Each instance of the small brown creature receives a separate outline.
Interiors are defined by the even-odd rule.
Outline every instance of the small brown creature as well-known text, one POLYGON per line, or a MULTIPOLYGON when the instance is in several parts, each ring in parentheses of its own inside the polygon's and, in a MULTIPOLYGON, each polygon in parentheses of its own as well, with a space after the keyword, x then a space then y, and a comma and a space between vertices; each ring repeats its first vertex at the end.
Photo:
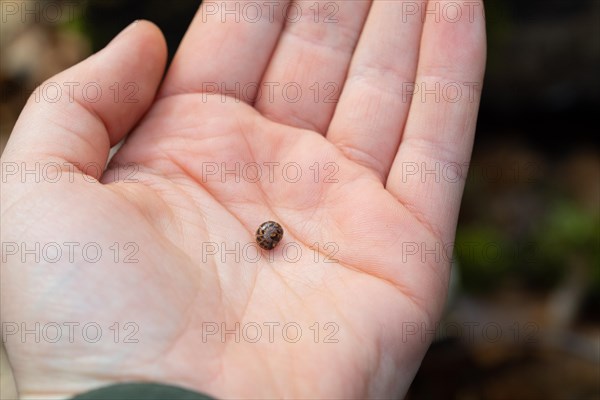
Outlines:
POLYGON ((258 228, 256 232, 256 241, 258 245, 262 248, 266 250, 270 250, 277 246, 277 245, 281 240, 283 236, 284 232, 280 224, 276 222, 272 221, 268 221, 261 224, 258 228))

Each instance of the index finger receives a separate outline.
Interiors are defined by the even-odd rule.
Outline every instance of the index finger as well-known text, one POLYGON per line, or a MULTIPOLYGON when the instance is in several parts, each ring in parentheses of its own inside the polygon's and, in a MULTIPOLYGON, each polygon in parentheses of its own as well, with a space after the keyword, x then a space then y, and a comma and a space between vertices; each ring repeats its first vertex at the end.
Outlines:
POLYGON ((165 78, 159 97, 185 93, 211 93, 232 96, 251 104, 257 95, 258 85, 277 42, 285 20, 285 13, 289 0, 280 0, 260 2, 243 0, 233 1, 204 1, 200 7, 180 45, 165 78))

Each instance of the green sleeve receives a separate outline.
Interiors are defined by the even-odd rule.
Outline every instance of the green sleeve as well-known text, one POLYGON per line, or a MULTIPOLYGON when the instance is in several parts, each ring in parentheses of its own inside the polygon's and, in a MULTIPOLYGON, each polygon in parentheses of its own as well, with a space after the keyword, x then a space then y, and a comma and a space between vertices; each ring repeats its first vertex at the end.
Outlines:
POLYGON ((117 384, 105 387, 80 394, 70 400, 167 400, 215 400, 213 398, 203 394, 174 386, 154 383, 126 383, 122 384, 117 384))

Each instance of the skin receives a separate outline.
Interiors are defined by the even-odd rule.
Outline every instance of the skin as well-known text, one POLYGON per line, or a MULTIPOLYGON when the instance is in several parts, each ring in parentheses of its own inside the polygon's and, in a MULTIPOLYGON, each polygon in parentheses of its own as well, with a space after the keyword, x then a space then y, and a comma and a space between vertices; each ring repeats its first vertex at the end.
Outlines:
POLYGON ((318 24, 312 15, 287 25, 282 17, 237 23, 199 10, 163 80, 167 48, 158 27, 142 20, 128 27, 103 50, 49 80, 67 88, 64 82, 98 83, 104 91, 99 101, 91 103, 77 90, 53 103, 32 97, 21 114, 2 157, 2 165, 41 166, 57 163, 64 169, 57 180, 3 173, 1 205, 2 242, 26 243, 29 248, 51 242, 97 243, 104 250, 98 262, 87 261, 78 246, 71 261, 65 256, 57 263, 5 253, 1 273, 1 322, 27 326, 77 321, 72 342, 65 326, 57 343, 15 333, 4 341, 21 398, 64 397, 112 383, 127 381, 154 381, 177 385, 223 398, 399 398, 406 392, 433 337, 431 332, 443 309, 450 270, 448 258, 426 252, 453 241, 466 171, 454 180, 406 172, 415 166, 429 170, 454 163, 465 166, 470 158, 485 62, 485 32, 482 4, 476 4, 472 21, 464 11, 461 21, 404 15, 401 1, 355 1, 341 3, 335 24, 322 21, 332 10, 324 4, 318 24), (222 251, 253 242, 257 226, 268 219, 279 222, 286 233, 275 251, 242 253, 239 259, 222 251), (477 82, 472 93, 450 102, 445 96, 406 96, 404 81, 424 85, 477 82), (298 102, 287 101, 278 89, 272 98, 253 90, 252 82, 298 83, 303 95, 298 102), (224 164, 230 169, 258 162, 264 175, 257 181, 244 176, 207 174, 206 167, 224 164), (137 102, 115 101, 110 85, 134 82, 137 102), (247 88, 240 99, 206 89, 206 81, 247 88), (98 343, 82 339, 82 326, 93 321, 103 329, 98 343), (88 166, 105 166, 110 148, 128 134, 127 140, 104 172, 88 166), (235 332, 235 326, 263 328, 260 340, 252 343, 256 330, 221 336, 221 326, 235 332), (281 171, 290 162, 301 166, 302 178, 296 183, 281 171), (302 336, 294 344, 295 330, 281 331, 286 322, 302 328, 302 336), (134 263, 124 263, 128 243, 135 243, 134 263), (302 252, 298 260, 283 252, 286 244, 302 252), (279 162, 270 181, 265 164, 279 162), (116 263, 110 247, 116 242, 121 249, 116 263), (137 343, 125 342, 135 326, 137 343), (324 91, 314 99, 314 82, 324 91), (339 101, 327 102, 324 98, 332 92, 339 101), (335 168, 334 183, 324 179, 335 168), (316 161, 321 175, 314 177, 316 161))

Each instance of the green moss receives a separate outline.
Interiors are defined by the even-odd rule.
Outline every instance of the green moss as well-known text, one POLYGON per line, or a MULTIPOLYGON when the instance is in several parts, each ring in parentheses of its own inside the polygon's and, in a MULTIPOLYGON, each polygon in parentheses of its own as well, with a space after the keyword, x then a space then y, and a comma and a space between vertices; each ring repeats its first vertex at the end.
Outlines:
POLYGON ((508 247, 506 241, 500 233, 492 228, 483 226, 476 227, 462 228, 458 230, 455 246, 455 257, 458 262, 458 266, 462 280, 462 284, 465 290, 469 292, 485 292, 496 288, 503 278, 509 273, 510 267, 510 262, 506 262, 509 255, 507 251, 508 247))
POLYGON ((455 249, 455 253, 464 289, 469 292, 478 293, 492 291, 511 280, 518 282, 529 290, 548 291, 558 286, 575 267, 583 269, 591 291, 600 291, 600 219, 575 203, 563 199, 554 201, 541 219, 519 237, 513 237, 494 227, 488 222, 475 223, 458 229, 455 249))
POLYGON ((549 265, 561 265, 561 275, 566 275, 568 269, 576 264, 583 267, 591 285, 600 288, 600 219, 595 215, 571 202, 565 200, 556 202, 547 216, 539 231, 535 232, 535 236, 539 241, 542 251, 540 255, 543 262, 549 265))

